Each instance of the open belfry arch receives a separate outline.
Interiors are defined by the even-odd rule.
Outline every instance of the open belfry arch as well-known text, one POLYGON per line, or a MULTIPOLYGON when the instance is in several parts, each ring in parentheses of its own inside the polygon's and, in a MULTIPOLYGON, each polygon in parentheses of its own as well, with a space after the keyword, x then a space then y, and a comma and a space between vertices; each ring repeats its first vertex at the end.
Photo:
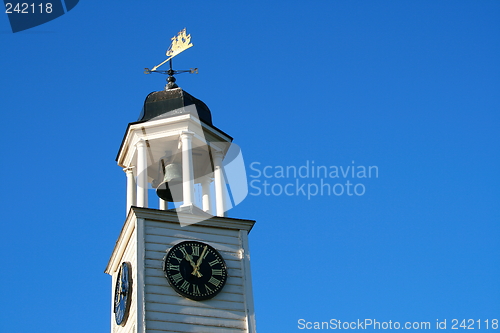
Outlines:
MULTIPOLYGON (((231 137, 213 125, 210 109, 204 103, 177 86, 173 75, 184 71, 157 71, 158 67, 169 60, 172 67, 172 57, 193 46, 184 28, 172 41, 167 60, 146 73, 162 72, 169 75, 165 90, 151 93, 146 98, 139 120, 128 125, 117 158, 118 165, 125 171, 127 184, 126 203, 127 216, 105 271, 112 276, 111 318, 111 332, 130 333, 188 332, 256 332, 250 265, 248 234, 256 221, 226 217, 226 211, 243 199, 234 199, 239 189, 228 184, 227 168, 230 162, 237 159, 231 137), (157 207, 148 207, 153 193, 159 197, 157 207), (233 196, 229 196, 228 185, 233 196), (147 190, 154 187, 155 192, 147 190)), ((246 180, 243 168, 239 182, 246 188, 246 180)))

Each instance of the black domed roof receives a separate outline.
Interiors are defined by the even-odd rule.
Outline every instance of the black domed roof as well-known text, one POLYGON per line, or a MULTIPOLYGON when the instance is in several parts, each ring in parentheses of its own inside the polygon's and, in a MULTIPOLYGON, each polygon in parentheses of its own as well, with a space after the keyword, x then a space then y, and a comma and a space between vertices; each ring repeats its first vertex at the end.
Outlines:
POLYGON ((208 125, 212 125, 211 113, 206 104, 180 88, 174 88, 161 91, 152 92, 147 96, 140 116, 138 122, 146 121, 151 119, 161 117, 170 117, 185 114, 192 114, 208 125), (185 108, 185 107, 193 104, 196 106, 196 112, 194 112, 193 108, 185 108))

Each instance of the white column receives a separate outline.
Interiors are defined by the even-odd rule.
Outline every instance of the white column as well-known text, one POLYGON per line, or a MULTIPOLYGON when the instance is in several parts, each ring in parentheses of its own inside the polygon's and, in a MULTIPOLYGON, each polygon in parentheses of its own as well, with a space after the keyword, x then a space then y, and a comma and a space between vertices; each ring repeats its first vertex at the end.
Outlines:
POLYGON ((168 208, 168 203, 164 200, 160 198, 159 199, 159 209, 162 210, 167 210, 168 208))
POLYGON ((133 173, 133 169, 134 167, 123 168, 124 172, 125 170, 127 181, 127 188, 126 209, 126 213, 127 215, 129 211, 131 206, 135 206, 136 204, 136 185, 133 173))
POLYGON ((223 172, 223 167, 222 163, 223 153, 218 151, 214 155, 214 182, 215 186, 216 206, 216 216, 224 217, 224 214, 226 210, 226 202, 225 184, 223 172))
POLYGON ((202 178, 202 184, 201 182, 202 188, 202 207, 203 211, 208 212, 206 213, 212 214, 211 210, 210 189, 210 184, 212 180, 212 178, 207 175, 202 178))
POLYGON ((180 134, 182 149, 182 166, 183 188, 183 206, 189 206, 193 205, 194 197, 194 173, 192 153, 192 140, 194 133, 189 131, 185 131, 180 134))
POLYGON ((136 144, 137 150, 137 206, 147 208, 148 206, 148 188, 147 165, 146 142, 142 139, 136 144))

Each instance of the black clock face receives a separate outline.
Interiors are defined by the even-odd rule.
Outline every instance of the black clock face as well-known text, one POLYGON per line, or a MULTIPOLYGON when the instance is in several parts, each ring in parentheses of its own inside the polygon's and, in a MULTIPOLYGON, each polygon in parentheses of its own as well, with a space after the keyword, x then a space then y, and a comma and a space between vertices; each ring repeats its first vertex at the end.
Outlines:
POLYGON ((127 262, 123 262, 120 268, 117 278, 115 286, 114 302, 114 306, 115 320, 117 325, 125 325, 129 310, 130 306, 131 294, 132 287, 131 272, 131 265, 127 262))
POLYGON ((165 275, 169 283, 176 292, 185 297, 195 300, 204 300, 212 298, 221 291, 227 279, 227 270, 226 265, 221 255, 210 245, 195 241, 186 241, 177 244, 170 249, 164 259, 164 268, 165 275))

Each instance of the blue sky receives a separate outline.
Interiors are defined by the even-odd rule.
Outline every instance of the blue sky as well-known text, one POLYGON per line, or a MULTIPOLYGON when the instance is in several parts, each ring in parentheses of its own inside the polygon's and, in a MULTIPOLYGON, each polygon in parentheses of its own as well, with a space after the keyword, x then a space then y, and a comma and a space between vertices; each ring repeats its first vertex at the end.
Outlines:
POLYGON ((500 320, 500 208, 499 148, 500 100, 500 1, 385 1, 163 2, 81 1, 72 11, 51 22, 13 35, 6 15, 0 18, 1 60, 0 74, 1 141, 2 203, 0 323, 0 332, 109 332, 111 278, 103 272, 125 217, 125 175, 114 161, 128 122, 136 121, 147 93, 163 89, 164 76, 143 74, 143 69, 162 62, 171 37, 185 26, 195 46, 173 60, 177 69, 199 68, 199 75, 178 75, 178 85, 210 106, 214 125, 233 136, 243 152, 249 180, 266 180, 277 189, 291 183, 320 184, 321 178, 265 178, 249 167, 299 166, 309 164, 328 166, 377 166, 378 178, 324 178, 329 184, 363 184, 364 195, 255 195, 256 189, 228 216, 258 220, 250 235, 257 328, 259 332, 299 332, 298 320, 314 321, 374 319, 380 322, 432 322, 447 320, 449 330, 453 319, 500 320))

